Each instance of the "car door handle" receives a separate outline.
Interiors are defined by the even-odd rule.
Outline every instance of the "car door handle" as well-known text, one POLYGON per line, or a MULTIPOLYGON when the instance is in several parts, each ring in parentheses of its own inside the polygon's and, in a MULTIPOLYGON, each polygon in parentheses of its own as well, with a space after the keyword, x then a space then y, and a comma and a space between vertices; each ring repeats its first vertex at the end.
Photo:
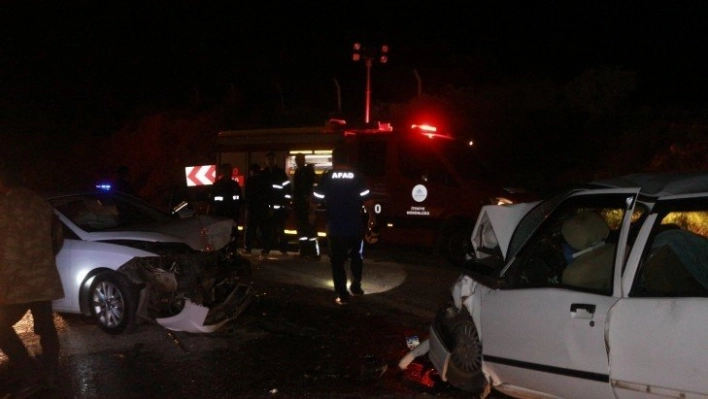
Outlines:
POLYGON ((591 319, 594 314, 597 305, 588 304, 575 303, 570 305, 570 310, 572 318, 587 319, 591 319))

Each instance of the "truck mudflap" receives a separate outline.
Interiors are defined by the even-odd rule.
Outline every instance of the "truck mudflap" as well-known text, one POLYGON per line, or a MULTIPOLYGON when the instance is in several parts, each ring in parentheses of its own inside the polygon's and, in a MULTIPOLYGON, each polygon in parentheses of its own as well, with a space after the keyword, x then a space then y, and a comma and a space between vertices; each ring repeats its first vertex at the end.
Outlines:
POLYGON ((252 301, 254 296, 253 289, 250 285, 242 284, 238 284, 229 295, 226 300, 211 308, 197 304, 186 298, 183 309, 178 314, 167 317, 154 319, 157 323, 168 330, 195 333, 211 333, 217 331, 230 321, 236 319, 248 306, 252 301))

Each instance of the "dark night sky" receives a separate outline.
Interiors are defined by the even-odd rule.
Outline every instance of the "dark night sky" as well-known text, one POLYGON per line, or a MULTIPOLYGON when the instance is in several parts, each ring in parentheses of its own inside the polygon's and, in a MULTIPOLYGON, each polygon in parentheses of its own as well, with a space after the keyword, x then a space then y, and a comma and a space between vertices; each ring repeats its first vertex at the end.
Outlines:
POLYGON ((704 101, 707 40, 706 7, 699 2, 579 2, 475 1, 466 3, 446 1, 281 1, 248 2, 164 1, 114 2, 0 0, 0 128, 38 130, 50 125, 69 130, 88 120, 116 121, 138 106, 184 101, 198 89, 203 96, 226 96, 231 84, 248 94, 277 84, 288 97, 333 109, 334 77, 341 83, 345 100, 363 95, 365 69, 349 60, 353 41, 376 45, 383 43, 391 45, 390 64, 374 68, 374 95, 403 102, 415 92, 414 69, 420 72, 424 86, 465 83, 447 69, 455 59, 471 59, 480 79, 499 79, 515 76, 568 80, 587 69, 607 66, 634 69, 667 101, 704 101))

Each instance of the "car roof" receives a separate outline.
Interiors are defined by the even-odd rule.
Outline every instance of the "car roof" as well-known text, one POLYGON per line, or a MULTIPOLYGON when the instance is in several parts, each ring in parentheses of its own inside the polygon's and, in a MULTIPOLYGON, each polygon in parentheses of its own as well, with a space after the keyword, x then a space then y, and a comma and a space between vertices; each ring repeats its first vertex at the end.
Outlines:
POLYGON ((708 171, 698 171, 694 172, 649 173, 632 174, 608 179, 594 181, 591 186, 610 188, 640 188, 640 192, 645 195, 656 197, 701 193, 708 193, 708 171))

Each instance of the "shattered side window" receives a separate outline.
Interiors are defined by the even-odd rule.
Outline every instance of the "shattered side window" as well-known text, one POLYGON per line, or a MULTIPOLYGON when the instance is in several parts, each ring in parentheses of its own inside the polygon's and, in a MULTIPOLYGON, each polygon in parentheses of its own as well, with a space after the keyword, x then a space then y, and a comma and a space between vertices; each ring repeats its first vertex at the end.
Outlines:
MULTIPOLYGON (((639 272, 630 296, 659 297, 708 297, 708 208, 705 202, 684 201, 676 202, 670 211, 661 212, 652 230, 649 240, 642 256, 639 272)), ((659 209, 667 207, 667 203, 658 205, 659 209)))

